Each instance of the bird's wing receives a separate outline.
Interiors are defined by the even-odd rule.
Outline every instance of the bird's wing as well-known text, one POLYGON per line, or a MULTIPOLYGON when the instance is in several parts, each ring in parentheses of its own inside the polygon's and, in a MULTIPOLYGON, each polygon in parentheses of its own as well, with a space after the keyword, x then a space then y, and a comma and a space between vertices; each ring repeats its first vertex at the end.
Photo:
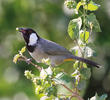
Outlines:
POLYGON ((54 42, 48 40, 42 39, 41 39, 40 43, 41 47, 46 54, 51 55, 66 55, 71 54, 67 49, 63 47, 58 44, 57 44, 54 42))

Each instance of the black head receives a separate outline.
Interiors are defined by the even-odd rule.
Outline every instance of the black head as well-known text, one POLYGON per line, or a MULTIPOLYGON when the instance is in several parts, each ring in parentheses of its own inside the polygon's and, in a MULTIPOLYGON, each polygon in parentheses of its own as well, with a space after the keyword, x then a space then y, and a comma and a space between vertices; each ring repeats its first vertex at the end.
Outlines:
POLYGON ((32 41, 28 41, 30 40, 30 36, 34 33, 36 36, 38 41, 39 37, 35 31, 33 29, 29 28, 17 28, 15 29, 22 33, 23 36, 26 43, 26 44, 30 44, 28 43, 32 41))
POLYGON ((27 49, 31 52, 33 52, 35 47, 36 47, 36 45, 38 42, 39 38, 40 38, 34 30, 30 28, 17 28, 15 29, 22 33, 24 39, 26 43, 27 49))

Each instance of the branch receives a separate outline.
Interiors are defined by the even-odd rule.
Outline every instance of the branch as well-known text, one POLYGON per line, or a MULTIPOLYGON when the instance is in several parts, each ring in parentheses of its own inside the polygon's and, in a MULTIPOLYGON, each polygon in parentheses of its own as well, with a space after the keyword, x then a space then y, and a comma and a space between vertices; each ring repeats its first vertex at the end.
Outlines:
POLYGON ((61 83, 60 85, 61 85, 65 88, 70 92, 73 93, 73 91, 64 84, 61 83))
POLYGON ((70 99, 74 98, 72 97, 77 97, 78 99, 79 100, 85 100, 83 98, 79 96, 76 92, 74 92, 64 84, 61 83, 60 85, 61 85, 65 88, 72 93, 72 95, 70 99))
POLYGON ((39 66, 35 64, 25 56, 23 56, 17 59, 20 61, 25 61, 25 62, 34 66, 35 66, 40 72, 42 68, 39 66))

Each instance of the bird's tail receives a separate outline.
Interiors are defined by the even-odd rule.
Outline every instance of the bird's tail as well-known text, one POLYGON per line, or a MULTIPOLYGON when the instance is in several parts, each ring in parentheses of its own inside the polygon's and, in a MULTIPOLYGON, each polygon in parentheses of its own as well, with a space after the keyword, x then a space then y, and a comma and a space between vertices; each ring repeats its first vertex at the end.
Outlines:
POLYGON ((93 61, 80 57, 78 57, 73 55, 69 58, 72 59, 70 58, 75 59, 81 61, 88 64, 93 66, 99 68, 102 66, 97 63, 93 61))

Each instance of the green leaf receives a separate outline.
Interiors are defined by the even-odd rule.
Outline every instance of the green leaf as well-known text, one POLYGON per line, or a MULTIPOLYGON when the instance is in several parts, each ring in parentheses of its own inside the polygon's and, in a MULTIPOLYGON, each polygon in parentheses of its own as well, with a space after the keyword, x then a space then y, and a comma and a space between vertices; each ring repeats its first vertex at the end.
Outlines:
POLYGON ((74 69, 77 69, 79 66, 79 61, 75 61, 75 63, 73 65, 74 69))
POLYGON ((96 11, 99 7, 100 5, 97 4, 92 1, 91 0, 89 4, 88 2, 88 4, 84 6, 84 9, 92 11, 96 11))
POLYGON ((75 80, 75 79, 65 73, 62 72, 57 75, 56 76, 53 80, 54 80, 54 81, 57 85, 58 89, 57 87, 58 93, 58 94, 62 94, 69 95, 72 93, 70 92, 63 86, 60 84, 63 84, 69 88, 72 89, 74 86, 73 82, 74 84, 75 80))
POLYGON ((89 79, 91 76, 91 72, 90 68, 82 68, 80 69, 81 77, 84 79, 89 79))
POLYGON ((77 12, 82 5, 83 5, 82 2, 78 2, 77 7, 76 5, 77 12))
POLYGON ((71 20, 68 27, 68 31, 69 35, 72 39, 76 39, 78 36, 79 31, 77 23, 73 23, 71 20))
POLYGON ((87 64, 85 63, 83 63, 83 67, 86 68, 87 68, 87 64))
POLYGON ((79 75, 79 72, 77 68, 72 74, 72 77, 75 77, 77 80, 77 76, 79 75))
POLYGON ((79 18, 71 20, 68 26, 68 33, 71 38, 74 39, 78 38, 79 34, 79 31, 82 25, 82 20, 79 16, 79 18))
POLYGON ((97 20, 95 15, 92 13, 86 17, 86 26, 89 28, 93 27, 91 28, 96 32, 101 32, 100 26, 98 20, 97 20))
POLYGON ((59 82, 64 82, 68 83, 72 81, 72 77, 68 75, 65 73, 62 72, 58 74, 57 75, 55 79, 56 80, 59 82))
POLYGON ((71 49, 72 54, 78 56, 79 49, 78 51, 79 48, 76 47, 78 46, 74 47, 71 49))
POLYGON ((89 36, 89 32, 87 31, 85 32, 81 32, 80 34, 80 38, 84 43, 88 43, 89 36))

